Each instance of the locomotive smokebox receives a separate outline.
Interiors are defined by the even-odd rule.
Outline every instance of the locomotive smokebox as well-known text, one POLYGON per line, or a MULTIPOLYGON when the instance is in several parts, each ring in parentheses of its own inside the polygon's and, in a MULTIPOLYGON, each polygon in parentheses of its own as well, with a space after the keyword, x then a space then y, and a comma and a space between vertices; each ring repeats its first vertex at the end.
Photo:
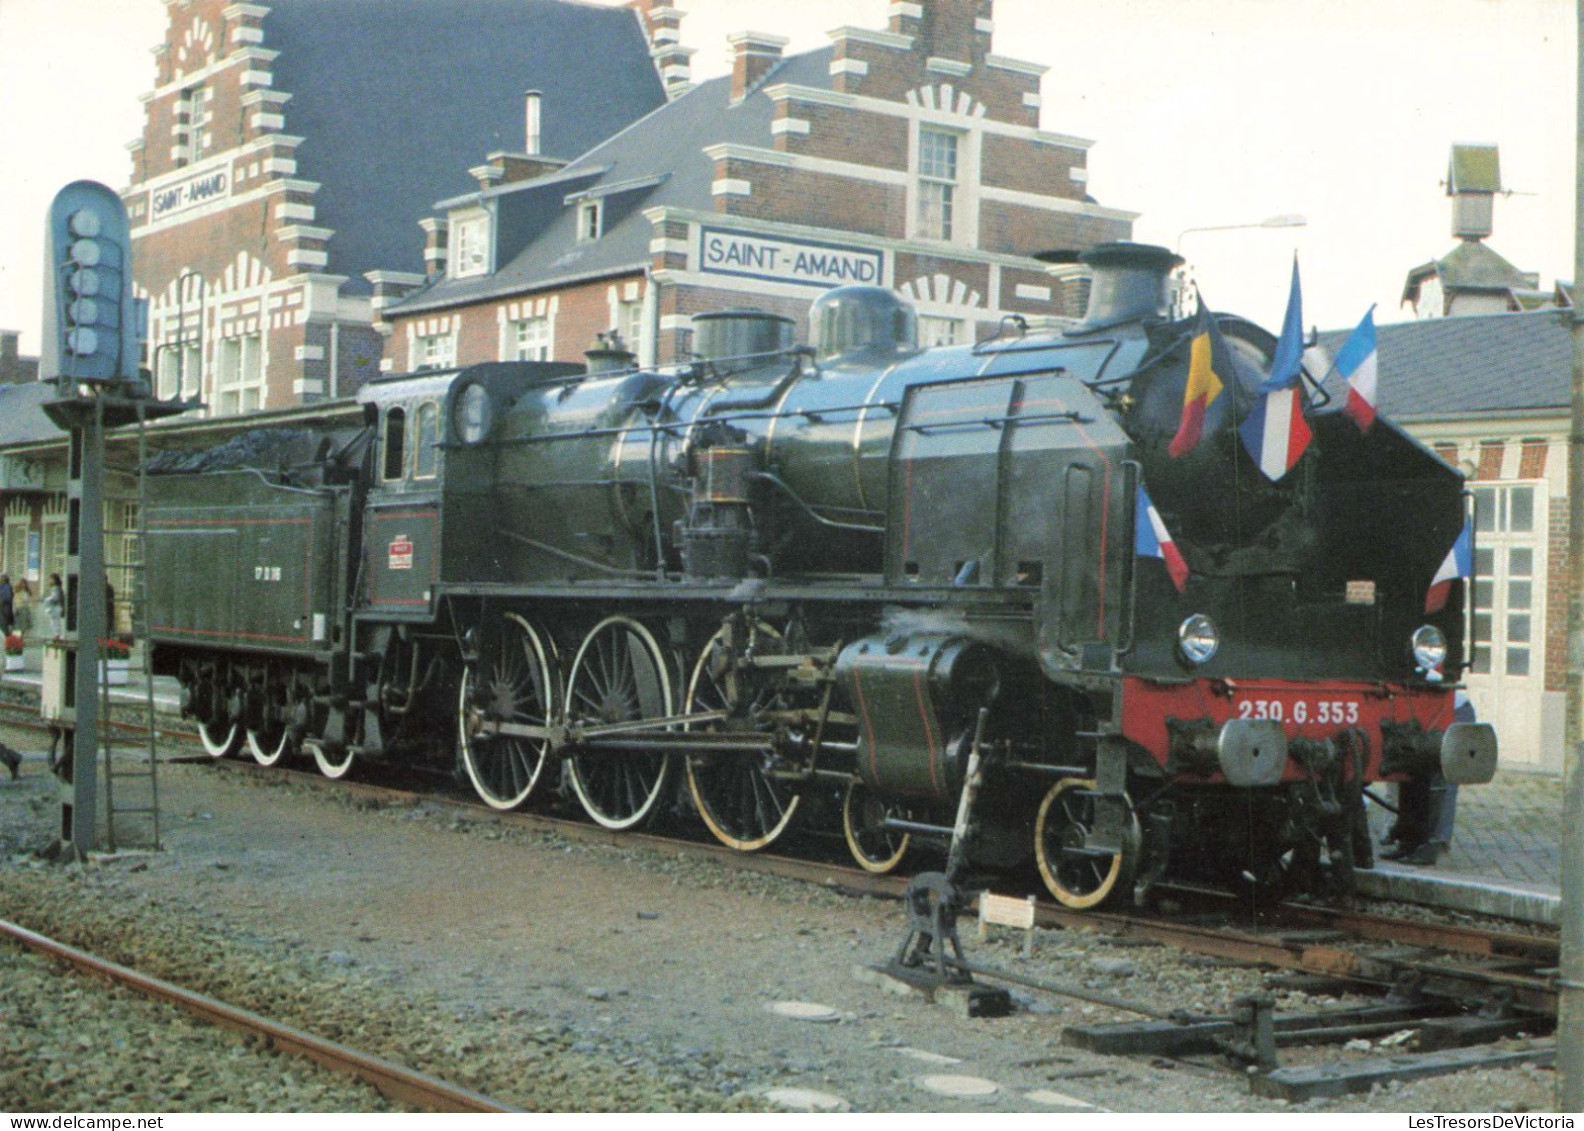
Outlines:
POLYGON ((1085 332, 1141 319, 1168 317, 1170 312, 1169 278, 1172 271, 1185 261, 1165 247, 1127 242, 1113 242, 1099 245, 1079 255, 1079 261, 1091 267, 1092 281, 1085 317, 1076 331, 1085 332))

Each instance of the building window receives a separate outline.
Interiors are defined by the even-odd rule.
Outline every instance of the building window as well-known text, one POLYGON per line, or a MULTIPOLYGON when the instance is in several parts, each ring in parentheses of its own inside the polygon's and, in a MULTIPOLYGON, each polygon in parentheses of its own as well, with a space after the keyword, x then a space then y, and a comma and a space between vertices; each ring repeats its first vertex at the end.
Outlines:
POLYGON ((412 369, 417 370, 450 368, 455 365, 456 349, 456 341, 454 333, 447 333, 420 335, 414 338, 413 344, 412 369))
POLYGON ((211 91, 206 87, 196 86, 182 91, 180 109, 186 120, 185 137, 187 148, 187 162, 198 162, 213 149, 211 129, 213 112, 211 91))
POLYGON ((924 239, 952 240, 954 227, 954 211, 958 172, 958 150, 959 134, 922 127, 919 132, 917 210, 917 235, 924 239))
POLYGON ((636 357, 641 356, 644 324, 644 304, 642 300, 618 302, 617 307, 617 329, 621 336, 625 348, 636 357))
POLYGON ((586 201, 579 206, 578 217, 578 232, 577 237, 579 241, 590 241, 599 239, 602 234, 602 209, 600 200, 586 201))
POLYGON ((1528 676, 1535 665, 1533 649, 1541 641, 1535 627, 1541 610, 1536 590, 1538 537, 1536 515, 1536 487, 1528 485, 1475 488, 1477 546, 1474 559, 1472 671, 1480 675, 1528 676))
POLYGON ((220 342, 215 377, 215 414, 231 415, 255 411, 264 405, 264 379, 262 361, 262 337, 259 333, 225 338, 220 342))
POLYGON ((452 276, 460 278, 486 274, 489 269, 489 216, 476 216, 456 222, 453 226, 453 255, 451 265, 452 276))
POLYGON ((962 343, 965 322, 961 319, 927 316, 920 315, 917 320, 918 342, 922 348, 954 345, 962 343))
POLYGON ((162 399, 189 399, 199 396, 202 385, 202 357, 200 345, 196 341, 183 343, 169 343, 161 348, 159 358, 158 396, 162 399))
POLYGON ((402 479, 405 469, 406 413, 402 407, 391 407, 386 414, 384 436, 382 478, 388 481, 402 479))
POLYGON ((551 357, 551 330, 549 317, 531 317, 518 320, 511 324, 513 333, 512 359, 522 361, 548 361, 551 357))
POLYGON ((419 406, 416 416, 414 464, 414 478, 431 478, 437 475, 439 430, 439 409, 437 404, 430 402, 419 406))

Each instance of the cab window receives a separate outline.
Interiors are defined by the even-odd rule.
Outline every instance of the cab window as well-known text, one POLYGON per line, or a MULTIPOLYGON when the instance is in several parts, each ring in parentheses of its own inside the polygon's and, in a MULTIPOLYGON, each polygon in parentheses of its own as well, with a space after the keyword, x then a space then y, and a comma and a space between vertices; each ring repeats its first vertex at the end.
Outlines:
POLYGON ((402 479, 405 471, 406 451, 406 413, 402 407, 393 407, 387 410, 385 424, 383 450, 383 479, 388 480, 402 479))
POLYGON ((430 401, 418 407, 415 420, 414 478, 431 478, 437 475, 439 430, 439 405, 430 401))

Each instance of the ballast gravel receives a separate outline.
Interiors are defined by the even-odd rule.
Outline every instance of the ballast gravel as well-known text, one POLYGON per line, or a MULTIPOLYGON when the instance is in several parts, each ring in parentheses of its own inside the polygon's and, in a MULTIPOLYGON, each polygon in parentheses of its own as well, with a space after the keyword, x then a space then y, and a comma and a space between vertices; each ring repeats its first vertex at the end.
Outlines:
MULTIPOLYGON (((855 968, 889 959, 906 930, 902 906, 622 842, 609 844, 456 810, 442 803, 393 804, 193 763, 161 766, 164 850, 79 865, 44 864, 35 855, 60 821, 54 783, 41 763, 36 733, 0 729, 0 737, 32 754, 19 783, 0 782, 0 916, 122 963, 534 1111, 827 1110, 888 1111, 1287 1111, 1290 1105, 1249 1095, 1245 1079, 1214 1064, 1097 1056, 1061 1044, 1063 1027, 1137 1018, 1106 1007, 1015 988, 1012 1017, 970 1020, 912 997, 895 997, 854 977, 855 968), (972 1097, 938 1094, 919 1083, 929 1073, 981 1078, 996 1091, 972 1097), (820 1003, 836 1015, 821 1025, 774 1013, 776 1002, 820 1003)), ((1168 1010, 1224 1013, 1235 997, 1262 988, 1262 972, 1084 931, 1039 930, 1028 958, 1021 933, 995 931, 985 940, 962 924, 970 960, 1168 1010)), ((139 1021, 117 1033, 115 1011, 97 1011, 91 1075, 42 1086, 55 1062, 42 1049, 69 1048, 83 1021, 57 993, 30 995, 31 1040, 7 1045, 20 1049, 0 1079, 0 1108, 111 1111, 150 1075, 137 1051, 150 1044, 139 1021)), ((1418 1081, 1306 1106, 1329 1111, 1550 1111, 1555 1081, 1549 1069, 1517 1067, 1418 1081)), ((203 1061, 206 1075, 141 1102, 156 1110, 381 1110, 378 1097, 358 1090, 322 1102, 266 1088, 216 1034, 199 1054, 158 1052, 174 1065, 203 1061)), ((1402 1050, 1375 1044, 1369 1050, 1292 1054, 1293 1062, 1386 1056, 1402 1050)), ((1278 1009, 1313 1009, 1337 1002, 1279 990, 1278 1009)), ((36 961, 8 948, 0 954, 14 970, 36 961)))

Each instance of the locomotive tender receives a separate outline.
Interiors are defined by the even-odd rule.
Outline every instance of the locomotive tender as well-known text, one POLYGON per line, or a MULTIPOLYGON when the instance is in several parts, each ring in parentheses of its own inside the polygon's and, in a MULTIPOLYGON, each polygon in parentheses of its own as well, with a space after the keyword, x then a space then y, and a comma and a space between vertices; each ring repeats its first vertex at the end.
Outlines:
POLYGON ((744 310, 697 316, 694 363, 670 372, 641 371, 617 348, 591 352, 589 366, 500 362, 377 380, 362 389, 363 429, 258 434, 150 480, 147 553, 155 668, 176 676, 211 755, 247 748, 265 765, 300 747, 336 778, 361 758, 453 762, 489 806, 508 810, 560 783, 600 825, 631 829, 678 800, 681 779, 710 832, 735 849, 756 850, 835 805, 854 858, 876 873, 897 867, 918 827, 954 810, 971 752, 987 767, 966 851, 979 864, 1035 862, 1056 899, 1079 909, 1131 897, 1161 875, 1307 889, 1347 884, 1364 834, 1361 791, 1368 783, 1443 772, 1451 781, 1488 781, 1496 761, 1490 727, 1452 723, 1452 689, 1466 662, 1462 584, 1439 613, 1424 613, 1426 590, 1466 518, 1460 475, 1384 419, 1366 432, 1323 404, 1309 412, 1314 442, 1289 475, 1266 481, 1234 435, 1269 367, 1274 339, 1247 321, 1217 316, 1232 357, 1228 421, 1185 456, 1167 452, 1182 411, 1193 324, 1167 315, 1169 251, 1116 243, 1086 253, 1095 280, 1085 321, 1058 333, 1006 332, 971 346, 918 350, 912 308, 879 288, 836 288, 813 306, 813 346, 796 347, 790 319, 744 310), (1181 592, 1160 561, 1134 553, 1141 484, 1146 486, 1191 571, 1181 592))

